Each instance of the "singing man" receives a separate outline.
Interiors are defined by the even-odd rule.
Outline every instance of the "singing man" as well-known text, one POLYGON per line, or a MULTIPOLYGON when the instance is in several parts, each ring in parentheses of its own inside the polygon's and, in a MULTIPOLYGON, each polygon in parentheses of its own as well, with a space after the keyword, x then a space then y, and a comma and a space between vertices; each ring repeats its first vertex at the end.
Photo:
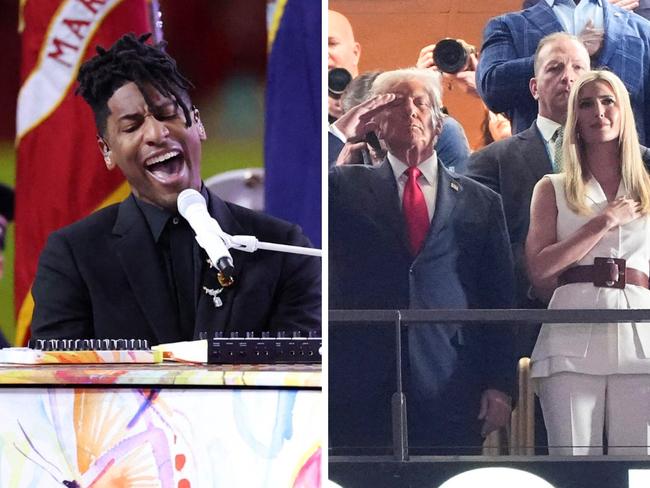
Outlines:
POLYGON ((107 50, 97 47, 97 55, 80 66, 78 92, 92 108, 98 133, 97 140, 107 170, 120 169, 132 189, 128 198, 51 234, 42 253, 32 291, 35 303, 32 325, 33 338, 143 338, 154 344, 211 337, 216 333, 302 331, 321 329, 321 262, 319 258, 266 251, 249 253, 231 249, 234 271, 230 280, 219 274, 195 240, 193 230, 177 210, 178 193, 189 188, 200 192, 207 202, 207 210, 227 235, 252 235, 263 241, 302 246, 311 245, 298 226, 225 202, 205 187, 200 177, 201 147, 206 135, 198 110, 191 102, 188 91, 193 85, 178 71, 175 60, 164 52, 165 43, 147 45, 148 35, 138 37, 128 33, 107 50))

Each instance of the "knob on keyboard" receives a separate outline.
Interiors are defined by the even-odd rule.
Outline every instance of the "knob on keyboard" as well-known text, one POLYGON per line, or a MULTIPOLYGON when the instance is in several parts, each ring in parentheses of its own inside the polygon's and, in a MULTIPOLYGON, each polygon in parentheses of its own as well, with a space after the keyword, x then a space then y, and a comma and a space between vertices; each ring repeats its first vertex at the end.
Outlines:
POLYGON ((311 334, 307 337, 303 337, 299 331, 292 332, 290 338, 285 331, 278 331, 275 337, 271 337, 270 333, 266 331, 261 333, 261 337, 257 337, 251 332, 246 332, 245 337, 240 338, 238 332, 229 332, 229 337, 224 337, 223 332, 215 333, 213 338, 208 341, 208 363, 219 364, 300 364, 321 363, 321 353, 322 339, 315 334, 311 334))
POLYGON ((146 339, 108 339, 30 339, 28 347, 32 349, 44 351, 92 351, 96 350, 103 351, 119 351, 130 350, 134 351, 151 350, 146 339))
POLYGON ((100 338, 92 339, 31 339, 27 348, 11 348, 3 350, 3 362, 30 364, 45 364, 68 363, 91 364, 116 363, 157 363, 162 362, 162 353, 158 351, 152 351, 149 347, 147 340, 139 339, 116 339, 100 338))

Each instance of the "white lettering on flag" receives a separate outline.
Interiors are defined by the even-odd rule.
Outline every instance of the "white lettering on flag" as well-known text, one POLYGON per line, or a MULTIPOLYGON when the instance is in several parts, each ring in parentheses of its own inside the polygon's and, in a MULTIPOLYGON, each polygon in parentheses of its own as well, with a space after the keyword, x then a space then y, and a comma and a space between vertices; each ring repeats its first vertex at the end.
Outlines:
POLYGON ((16 128, 18 142, 28 132, 56 109, 66 95, 70 87, 75 80, 80 63, 90 40, 105 17, 121 0, 65 0, 52 18, 42 45, 36 66, 23 84, 18 96, 16 128))

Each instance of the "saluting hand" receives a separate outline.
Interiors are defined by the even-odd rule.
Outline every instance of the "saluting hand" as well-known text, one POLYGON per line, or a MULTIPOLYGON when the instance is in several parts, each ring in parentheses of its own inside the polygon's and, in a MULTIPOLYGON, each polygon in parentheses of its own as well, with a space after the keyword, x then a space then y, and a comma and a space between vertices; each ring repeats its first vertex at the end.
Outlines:
POLYGON ((386 93, 372 97, 347 111, 347 112, 334 122, 334 126, 342 132, 348 142, 359 142, 370 132, 376 129, 377 125, 374 118, 383 111, 397 105, 401 99, 392 93, 386 93))

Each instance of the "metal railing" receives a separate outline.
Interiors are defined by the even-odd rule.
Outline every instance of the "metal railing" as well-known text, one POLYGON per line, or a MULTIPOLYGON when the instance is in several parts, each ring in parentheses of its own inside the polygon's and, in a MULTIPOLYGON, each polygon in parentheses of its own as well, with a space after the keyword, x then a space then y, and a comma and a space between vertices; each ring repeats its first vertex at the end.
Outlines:
MULTIPOLYGON (((402 347, 402 328, 410 324, 426 322, 436 323, 457 322, 467 323, 473 326, 490 326, 501 325, 505 323, 526 326, 538 325, 542 323, 587 323, 592 324, 622 322, 650 322, 650 309, 561 309, 438 309, 418 310, 409 309, 405 310, 329 310, 328 315, 329 326, 337 326, 341 324, 364 325, 371 323, 390 323, 395 327, 396 375, 396 389, 391 402, 392 434, 392 448, 394 460, 405 461, 409 458, 407 427, 406 399, 403 386, 402 347)), ((522 439, 531 439, 530 434, 525 430, 531 428, 530 419, 519 419, 517 423, 522 439)), ((518 386, 525 391, 525 395, 531 397, 530 388, 526 385, 522 385, 520 377, 518 386)), ((530 453, 529 446, 519 446, 521 455, 530 453)), ((531 403, 529 398, 526 405, 531 403)))

